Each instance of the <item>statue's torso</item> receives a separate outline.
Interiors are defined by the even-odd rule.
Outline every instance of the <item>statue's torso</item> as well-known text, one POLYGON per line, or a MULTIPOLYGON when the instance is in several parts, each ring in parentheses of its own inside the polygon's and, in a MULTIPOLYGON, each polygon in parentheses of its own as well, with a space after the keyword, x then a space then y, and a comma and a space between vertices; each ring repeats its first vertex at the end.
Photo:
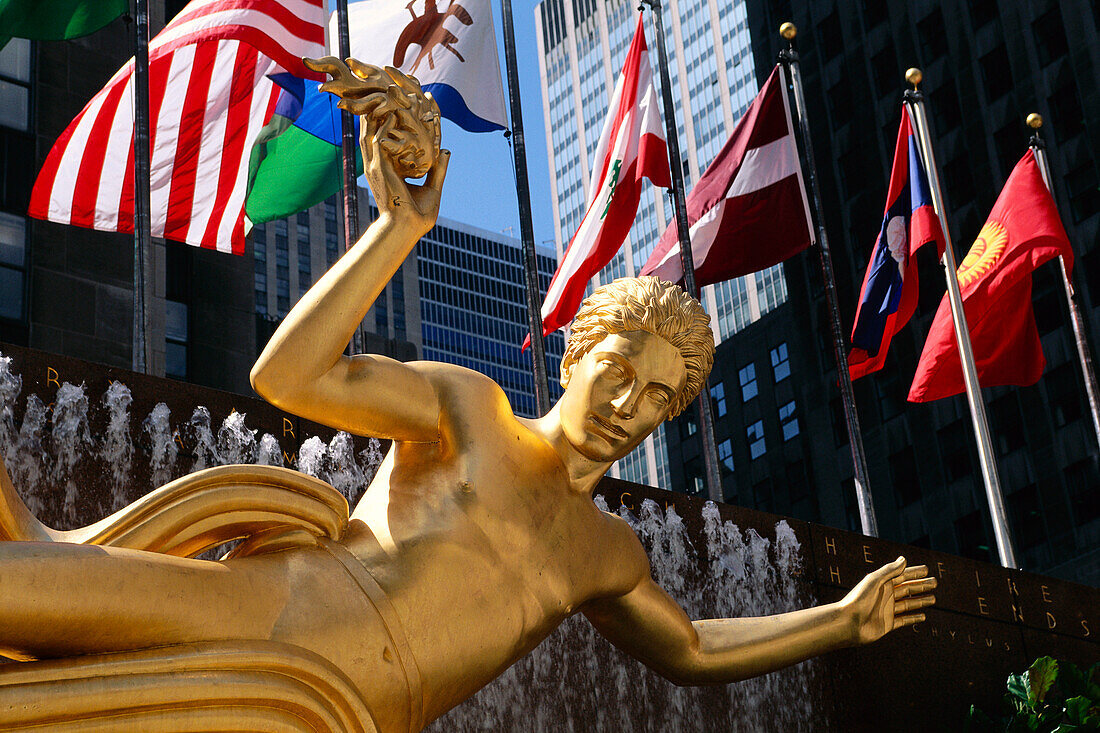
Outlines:
POLYGON ((645 570, 645 555, 626 524, 597 510, 589 495, 570 490, 564 466, 550 447, 514 416, 496 385, 474 400, 445 399, 441 442, 430 444, 396 443, 354 513, 348 545, 379 583, 400 619, 424 683, 425 713, 430 719, 449 709, 492 679, 541 640, 589 598, 627 591, 645 570))

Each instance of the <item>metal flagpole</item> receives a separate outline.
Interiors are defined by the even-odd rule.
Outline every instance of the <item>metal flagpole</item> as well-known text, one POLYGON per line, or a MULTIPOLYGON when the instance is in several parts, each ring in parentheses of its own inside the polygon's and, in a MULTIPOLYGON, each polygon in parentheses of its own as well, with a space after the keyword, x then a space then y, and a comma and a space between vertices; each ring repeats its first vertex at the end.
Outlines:
MULTIPOLYGON (((1064 260, 1060 255, 1058 261, 1070 314, 1071 320, 1091 413, 1098 444, 1100 447, 1100 401, 1098 397, 1097 379, 1088 343, 1083 319, 1080 309, 1077 294, 1065 265, 1064 260)), ((1044 141, 1040 138, 1039 131, 1043 123, 1042 117, 1035 112, 1027 116, 1027 124, 1034 132, 1029 143, 1044 181, 1053 199, 1054 195, 1044 141)))
POLYGON ((135 129, 134 136, 134 257, 133 261, 134 319, 132 342, 132 368, 135 372, 147 373, 149 365, 147 355, 148 310, 145 295, 146 282, 145 271, 151 243, 150 186, 149 76, 148 48, 149 44, 149 21, 147 0, 135 0, 134 23, 134 58, 135 62, 134 79, 135 129))
POLYGON ((854 482, 863 534, 878 538, 878 527, 869 486, 866 459, 848 364, 846 343, 842 328, 830 247, 824 223, 823 209, 800 72, 799 56, 793 45, 798 30, 793 23, 787 22, 780 27, 780 33, 790 44, 789 48, 780 52, 780 59, 790 72, 796 108, 810 186, 813 215, 816 222, 818 250, 829 312, 834 352, 854 469, 854 482))
MULTIPOLYGON (((353 247, 359 236, 358 187, 357 182, 356 157, 358 143, 355 139, 353 115, 346 110, 341 110, 341 121, 342 135, 341 144, 343 171, 343 196, 345 252, 353 247)), ((340 59, 346 60, 351 54, 347 0, 336 0, 336 7, 338 31, 338 47, 340 59)), ((362 323, 360 323, 353 334, 352 353, 363 353, 365 349, 362 323)))
POLYGON ((1001 565, 1008 568, 1018 568, 1011 538, 983 400, 957 277, 957 270, 950 231, 946 219, 946 211, 924 108, 923 96, 917 87, 922 80, 922 71, 911 67, 906 73, 906 79, 914 88, 905 92, 904 101, 912 114, 926 168, 934 209, 939 219, 945 240, 944 266, 949 300, 973 425, 978 444, 979 457, 1001 565))
MULTIPOLYGON (((657 48, 672 185, 669 195, 673 202, 685 288, 694 297, 699 298, 699 290, 696 283, 686 208, 686 199, 681 158, 665 41, 661 4, 660 0, 642 0, 642 5, 650 6, 656 25, 657 48)), ((723 495, 713 427, 714 423, 708 385, 704 385, 697 400, 708 496, 713 501, 723 501, 723 495)))
POLYGON ((551 407, 541 312, 542 299, 539 284, 524 137, 513 17, 510 0, 502 0, 501 6, 506 68, 512 130, 511 135, 520 219, 521 242, 524 258, 524 273, 528 322, 536 401, 540 416, 546 414, 551 407))

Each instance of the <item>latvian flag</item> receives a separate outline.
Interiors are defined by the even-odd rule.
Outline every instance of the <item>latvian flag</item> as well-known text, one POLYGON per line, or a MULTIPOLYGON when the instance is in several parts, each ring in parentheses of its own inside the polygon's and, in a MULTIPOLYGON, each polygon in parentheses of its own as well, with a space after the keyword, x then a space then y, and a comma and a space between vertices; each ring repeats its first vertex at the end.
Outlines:
POLYGON ((544 336, 568 324, 578 310, 587 284, 617 253, 632 225, 637 212, 643 178, 649 178, 655 186, 668 187, 671 183, 666 143, 648 58, 641 13, 639 16, 635 35, 614 92, 596 152, 588 194, 589 206, 551 283, 541 311, 544 336))
MULTIPOLYGON (((801 251, 814 241, 809 211, 787 99, 785 71, 778 65, 737 125, 733 133, 686 199, 696 280, 699 286, 716 283, 770 267, 801 251)), ((671 221, 642 270, 643 275, 655 275, 674 283, 683 279, 675 219, 671 221)))

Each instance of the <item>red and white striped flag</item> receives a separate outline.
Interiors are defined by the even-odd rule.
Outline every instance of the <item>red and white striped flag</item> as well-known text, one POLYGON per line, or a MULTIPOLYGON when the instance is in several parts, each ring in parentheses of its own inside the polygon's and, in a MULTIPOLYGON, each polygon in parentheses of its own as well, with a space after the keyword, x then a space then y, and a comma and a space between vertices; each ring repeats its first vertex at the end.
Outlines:
POLYGON ((665 137, 649 63, 642 19, 640 14, 636 30, 622 73, 618 79, 596 152, 588 194, 589 206, 550 285, 541 310, 544 336, 569 323, 577 311, 589 280, 608 263, 620 248, 636 217, 643 178, 649 178, 656 186, 669 187, 670 174, 665 137))
MULTIPOLYGON (((737 125, 733 133, 686 199, 696 280, 699 286, 716 283, 770 267, 796 254, 814 241, 808 206, 786 92, 784 70, 777 66, 737 125)), ((683 278, 675 219, 667 228, 641 272, 677 283, 683 278)))
MULTIPOLYGON (((324 55, 324 0, 194 0, 150 42, 149 55, 152 236, 237 254, 244 253, 244 204, 249 153, 257 132, 270 119, 279 92, 266 75, 282 70, 313 79, 320 77, 303 66, 300 57, 324 55)), ((134 199, 133 133, 134 129, 132 58, 86 106, 55 143, 36 181, 28 210, 31 217, 106 231, 133 232, 134 199)))

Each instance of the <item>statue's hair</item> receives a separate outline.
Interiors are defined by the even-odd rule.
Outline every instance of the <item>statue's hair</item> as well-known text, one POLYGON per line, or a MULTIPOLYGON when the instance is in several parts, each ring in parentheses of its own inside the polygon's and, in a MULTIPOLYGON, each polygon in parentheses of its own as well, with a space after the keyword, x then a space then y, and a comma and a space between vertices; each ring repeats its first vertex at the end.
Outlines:
POLYGON ((622 278, 599 288, 584 300, 572 324, 566 350, 561 363, 561 384, 566 388, 575 364, 593 347, 611 334, 634 330, 643 330, 659 336, 678 349, 685 362, 687 379, 684 387, 674 400, 668 416, 674 417, 693 401, 705 384, 713 364, 715 346, 709 318, 698 301, 676 285, 651 276, 622 278))

